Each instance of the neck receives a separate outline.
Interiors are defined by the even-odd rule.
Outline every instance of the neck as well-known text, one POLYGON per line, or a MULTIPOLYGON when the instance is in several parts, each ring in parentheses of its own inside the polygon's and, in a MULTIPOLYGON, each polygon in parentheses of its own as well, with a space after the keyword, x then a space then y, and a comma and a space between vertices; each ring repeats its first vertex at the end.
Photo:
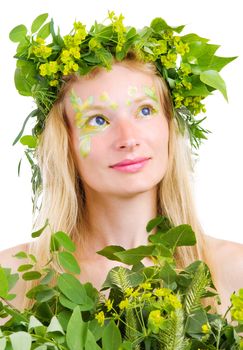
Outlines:
POLYGON ((87 255, 92 256, 99 250, 108 245, 119 245, 127 249, 133 248, 140 245, 146 245, 148 234, 146 230, 146 226, 149 221, 157 215, 157 201, 156 188, 151 190, 125 198, 117 197, 90 191, 91 190, 86 191, 86 206, 88 221, 85 236, 87 238, 83 255, 87 255))

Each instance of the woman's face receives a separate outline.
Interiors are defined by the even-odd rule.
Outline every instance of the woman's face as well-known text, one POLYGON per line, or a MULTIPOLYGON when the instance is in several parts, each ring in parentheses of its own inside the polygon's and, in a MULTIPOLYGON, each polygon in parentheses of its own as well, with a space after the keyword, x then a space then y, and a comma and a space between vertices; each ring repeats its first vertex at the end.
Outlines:
POLYGON ((85 190, 93 191, 104 194, 125 197, 146 191, 153 190, 163 177, 166 171, 168 162, 168 140, 169 136, 167 120, 162 109, 152 76, 137 70, 131 70, 119 64, 115 64, 110 72, 103 70, 91 79, 80 78, 78 82, 74 83, 65 98, 65 107, 71 130, 71 138, 79 172, 84 184, 85 190))

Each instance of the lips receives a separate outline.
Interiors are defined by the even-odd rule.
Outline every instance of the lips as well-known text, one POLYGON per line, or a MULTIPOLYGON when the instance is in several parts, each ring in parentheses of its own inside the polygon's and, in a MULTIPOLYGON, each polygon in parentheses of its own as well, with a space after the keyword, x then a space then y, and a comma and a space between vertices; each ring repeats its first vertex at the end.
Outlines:
POLYGON ((109 167, 119 167, 131 165, 144 162, 145 161, 151 158, 147 158, 143 157, 143 158, 127 159, 122 160, 122 161, 112 165, 109 167))

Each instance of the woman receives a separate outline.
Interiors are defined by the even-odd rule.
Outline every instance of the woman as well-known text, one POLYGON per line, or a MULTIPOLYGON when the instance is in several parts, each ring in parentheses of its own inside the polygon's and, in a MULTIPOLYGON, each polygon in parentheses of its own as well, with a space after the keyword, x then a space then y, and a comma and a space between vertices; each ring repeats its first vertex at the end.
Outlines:
MULTIPOLYGON (((152 60, 145 59, 135 50, 127 52, 123 59, 112 58, 110 70, 95 66, 88 74, 81 75, 74 72, 76 68, 72 62, 73 72, 64 72, 70 61, 64 60, 65 53, 63 48, 60 58, 62 85, 58 92, 57 99, 51 108, 44 129, 39 138, 37 153, 43 181, 43 191, 42 206, 35 226, 42 227, 48 217, 50 225, 36 242, 9 249, 1 254, 1 263, 16 269, 19 263, 11 256, 21 250, 33 253, 41 267, 48 259, 48 249, 51 231, 61 230, 69 233, 77 245, 77 256, 81 268, 80 281, 91 281, 99 290, 109 270, 117 264, 95 253, 108 245, 120 245, 127 249, 146 244, 147 240, 146 223, 159 214, 167 216, 174 225, 186 223, 191 225, 197 236, 197 246, 178 249, 176 257, 178 266, 183 267, 198 259, 204 260, 209 266, 222 301, 220 311, 225 312, 229 303, 231 294, 243 285, 242 245, 219 240, 205 236, 196 216, 190 186, 192 165, 187 133, 180 133, 180 125, 174 115, 175 101, 180 102, 179 95, 173 95, 152 60)), ((124 32, 120 20, 111 16, 113 31, 118 34, 117 47, 125 44, 119 35, 124 32)), ((23 307, 23 299, 25 288, 24 282, 19 282, 16 288, 17 297, 13 302, 18 307, 23 307)), ((55 81, 54 76, 57 72, 54 64, 40 67, 40 74, 55 81), (54 70, 48 75, 50 67, 54 70)), ((94 37, 89 40, 89 49, 98 44, 91 41, 94 37)), ((166 60, 160 59, 164 66, 171 69, 166 60)), ((148 265, 152 263, 148 259, 143 262, 148 265)), ((33 54, 38 58, 37 48, 33 54)))

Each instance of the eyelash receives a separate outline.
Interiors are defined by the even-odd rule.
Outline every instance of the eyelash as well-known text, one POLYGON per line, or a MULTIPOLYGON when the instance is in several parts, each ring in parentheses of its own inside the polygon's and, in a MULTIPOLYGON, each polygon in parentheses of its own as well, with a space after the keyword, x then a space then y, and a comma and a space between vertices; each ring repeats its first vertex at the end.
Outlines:
MULTIPOLYGON (((98 115, 90 116, 92 117, 88 118, 87 124, 91 125, 92 126, 98 126, 96 125, 92 125, 90 122, 96 118, 98 117, 103 119, 106 123, 107 126, 109 123, 109 122, 104 115, 100 114, 96 114, 98 115)), ((105 126, 103 125, 102 125, 100 126, 105 126)))
MULTIPOLYGON (((145 116, 148 117, 156 113, 157 113, 157 109, 155 108, 151 105, 144 105, 140 107, 139 108, 137 112, 138 115, 142 110, 146 108, 150 110, 150 114, 145 116)), ((140 116, 141 119, 144 119, 142 118, 146 115, 143 115, 143 117, 140 116)))

